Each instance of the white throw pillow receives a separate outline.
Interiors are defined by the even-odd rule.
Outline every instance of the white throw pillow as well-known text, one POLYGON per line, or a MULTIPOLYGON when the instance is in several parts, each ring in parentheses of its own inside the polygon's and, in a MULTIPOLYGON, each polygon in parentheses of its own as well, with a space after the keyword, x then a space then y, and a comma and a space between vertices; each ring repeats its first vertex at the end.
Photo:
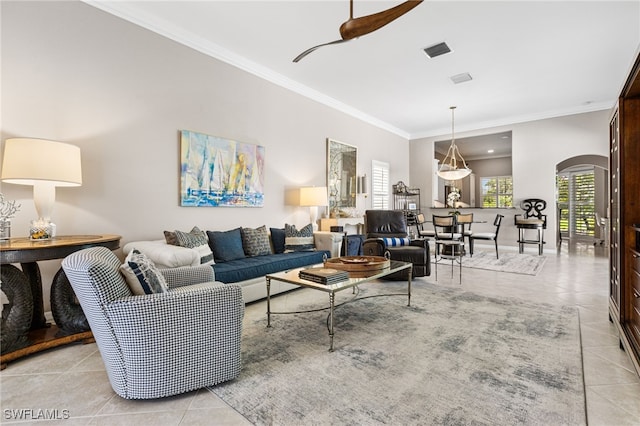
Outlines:
POLYGON ((315 250, 314 238, 312 224, 309 224, 299 230, 298 231, 294 225, 285 224, 285 252, 306 251, 311 251, 315 250))
POLYGON ((134 249, 128 255, 120 269, 133 294, 138 295, 161 293, 168 291, 168 285, 164 277, 151 260, 138 250, 134 249))

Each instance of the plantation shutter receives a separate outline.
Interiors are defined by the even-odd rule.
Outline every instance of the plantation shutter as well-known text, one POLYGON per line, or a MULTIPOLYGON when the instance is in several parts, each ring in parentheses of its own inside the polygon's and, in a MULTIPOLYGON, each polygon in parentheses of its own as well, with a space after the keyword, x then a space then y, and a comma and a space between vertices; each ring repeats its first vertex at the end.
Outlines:
POLYGON ((571 214, 572 221, 574 225, 574 233, 577 235, 594 236, 595 222, 595 178, 593 170, 571 173, 571 214))
POLYGON ((570 183, 570 175, 566 173, 564 174, 560 174, 556 176, 556 201, 558 209, 559 221, 559 230, 563 238, 569 238, 570 196, 569 181, 570 183))
POLYGON ((389 164, 384 162, 373 160, 372 163, 372 209, 383 209, 385 210, 389 209, 389 164))

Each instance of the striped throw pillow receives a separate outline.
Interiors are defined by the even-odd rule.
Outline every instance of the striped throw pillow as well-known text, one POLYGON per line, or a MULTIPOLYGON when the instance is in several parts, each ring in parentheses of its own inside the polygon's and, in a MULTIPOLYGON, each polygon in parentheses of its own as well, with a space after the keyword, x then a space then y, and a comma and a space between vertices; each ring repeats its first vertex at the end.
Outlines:
POLYGON ((410 240, 408 237, 400 238, 394 237, 396 238, 383 238, 385 245, 389 247, 407 246, 410 245, 410 240))
POLYGON ((133 294, 138 295, 161 293, 168 291, 168 285, 163 275, 149 258, 138 250, 134 249, 129 253, 120 269, 133 294))

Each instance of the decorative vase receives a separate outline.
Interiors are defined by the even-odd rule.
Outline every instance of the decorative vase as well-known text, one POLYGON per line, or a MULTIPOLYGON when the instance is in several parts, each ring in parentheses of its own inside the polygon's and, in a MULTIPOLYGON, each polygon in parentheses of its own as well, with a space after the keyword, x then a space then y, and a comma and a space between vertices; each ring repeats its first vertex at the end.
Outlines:
POLYGON ((0 220, 0 241, 5 241, 10 239, 11 235, 11 221, 7 219, 2 219, 4 220, 0 220))
POLYGON ((30 226, 29 234, 31 240, 47 240, 53 238, 54 229, 50 221, 43 220, 32 220, 30 226))

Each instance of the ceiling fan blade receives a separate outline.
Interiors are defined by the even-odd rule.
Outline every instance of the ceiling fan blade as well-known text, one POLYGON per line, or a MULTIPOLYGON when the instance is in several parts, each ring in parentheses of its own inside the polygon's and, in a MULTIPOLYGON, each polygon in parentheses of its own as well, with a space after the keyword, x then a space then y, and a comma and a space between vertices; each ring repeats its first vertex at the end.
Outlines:
POLYGON ((346 42, 351 40, 339 39, 341 40, 337 40, 330 42, 321 44, 310 48, 306 50, 293 59, 293 62, 296 63, 298 62, 306 56, 314 51, 319 48, 324 46, 342 43, 346 42))
POLYGON ((384 26, 408 12, 420 4, 424 0, 409 0, 394 7, 377 13, 356 18, 351 18, 340 26, 340 34, 344 40, 353 39, 372 32, 384 26))
POLYGON ((350 18, 340 26, 341 39, 315 46, 303 52, 292 61, 296 63, 320 47, 345 42, 369 33, 374 31, 388 24, 411 10, 424 1, 422 0, 408 0, 396 6, 380 12, 356 18, 353 18, 353 0, 350 0, 350 18))

